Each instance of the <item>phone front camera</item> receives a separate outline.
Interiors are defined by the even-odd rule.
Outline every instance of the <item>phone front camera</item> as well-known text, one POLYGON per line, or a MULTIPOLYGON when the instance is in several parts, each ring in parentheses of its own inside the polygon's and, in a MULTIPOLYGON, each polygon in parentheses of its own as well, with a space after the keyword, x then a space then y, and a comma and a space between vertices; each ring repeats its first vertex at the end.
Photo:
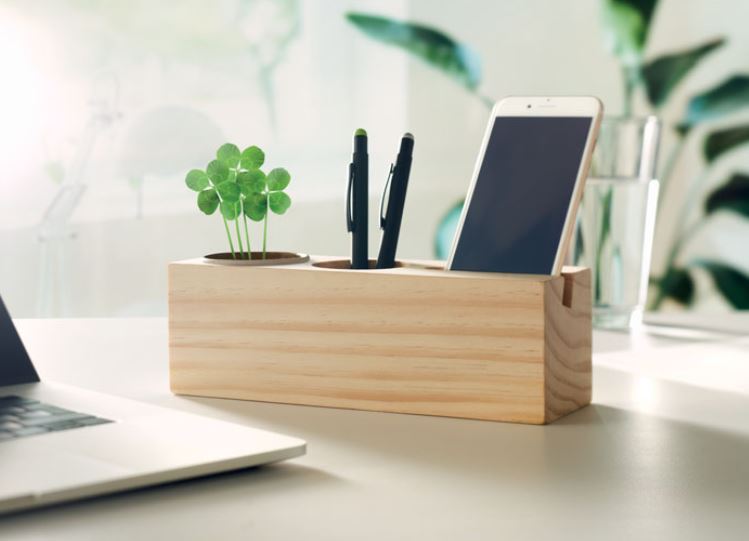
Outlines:
POLYGON ((529 104, 528 103, 527 108, 531 108, 531 104, 529 104))

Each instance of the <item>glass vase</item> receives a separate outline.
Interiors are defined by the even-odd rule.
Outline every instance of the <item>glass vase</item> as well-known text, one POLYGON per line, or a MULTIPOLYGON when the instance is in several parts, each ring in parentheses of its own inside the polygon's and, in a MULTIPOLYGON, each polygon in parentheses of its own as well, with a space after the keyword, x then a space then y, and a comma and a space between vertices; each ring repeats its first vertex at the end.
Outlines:
POLYGON ((626 330, 640 322, 646 301, 659 185, 655 174, 660 131, 659 119, 651 116, 644 118, 607 117, 603 121, 578 217, 576 230, 570 254, 573 264, 591 267, 592 272, 593 322, 596 327, 626 330))

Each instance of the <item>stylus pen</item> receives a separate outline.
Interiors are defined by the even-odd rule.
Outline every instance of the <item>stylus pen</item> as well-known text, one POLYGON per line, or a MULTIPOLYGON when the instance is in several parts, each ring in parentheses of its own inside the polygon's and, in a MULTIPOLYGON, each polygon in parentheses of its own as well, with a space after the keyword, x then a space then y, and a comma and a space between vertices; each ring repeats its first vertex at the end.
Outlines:
POLYGON ((367 136, 366 131, 360 128, 356 130, 354 138, 354 148, 352 161, 349 167, 349 173, 346 212, 347 228, 352 235, 351 269, 368 269, 368 169, 367 136))
POLYGON ((395 264, 395 258, 403 214, 406 194, 412 161, 412 155, 414 143, 413 134, 405 133, 401 140, 400 149, 394 166, 391 165, 390 174, 382 195, 380 210, 380 226, 383 230, 380 248, 376 265, 377 269, 392 268, 395 264), (383 212, 386 194, 389 185, 389 190, 386 214, 383 212))

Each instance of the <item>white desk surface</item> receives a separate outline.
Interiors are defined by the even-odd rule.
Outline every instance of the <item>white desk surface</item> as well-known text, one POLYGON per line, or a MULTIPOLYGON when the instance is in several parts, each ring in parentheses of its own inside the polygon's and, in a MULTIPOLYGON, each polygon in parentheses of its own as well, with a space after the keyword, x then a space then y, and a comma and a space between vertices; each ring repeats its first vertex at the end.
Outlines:
POLYGON ((0 518, 0 539, 112 540, 125 539, 381 540, 386 539, 465 540, 580 539, 749 539, 749 316, 733 320, 747 337, 705 337, 689 341, 596 332, 593 405, 546 427, 173 396, 167 386, 167 325, 164 319, 79 320, 21 320, 17 324, 42 377, 297 436, 308 440, 308 456, 281 464, 0 518))

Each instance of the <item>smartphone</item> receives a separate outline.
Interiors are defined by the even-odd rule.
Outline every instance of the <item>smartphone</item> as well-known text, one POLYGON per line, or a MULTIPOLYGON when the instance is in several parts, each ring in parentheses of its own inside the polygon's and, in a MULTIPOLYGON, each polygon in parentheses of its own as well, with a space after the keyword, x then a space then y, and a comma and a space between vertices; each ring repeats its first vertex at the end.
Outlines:
POLYGON ((494 105, 477 161, 448 262, 447 269, 542 275, 559 275, 568 248, 600 124, 603 108, 602 103, 596 97, 507 97, 494 105))

